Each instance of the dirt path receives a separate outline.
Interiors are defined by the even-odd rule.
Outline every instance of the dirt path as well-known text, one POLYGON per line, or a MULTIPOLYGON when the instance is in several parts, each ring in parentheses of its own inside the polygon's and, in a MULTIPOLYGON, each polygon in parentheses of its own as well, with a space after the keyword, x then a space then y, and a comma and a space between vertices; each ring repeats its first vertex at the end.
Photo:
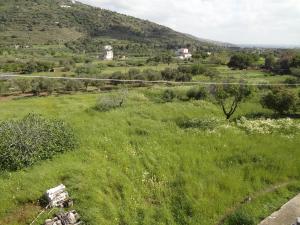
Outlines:
MULTIPOLYGON (((231 215, 241 207, 246 204, 257 198, 266 194, 269 193, 273 192, 280 188, 284 187, 294 182, 292 180, 291 182, 287 182, 275 185, 272 186, 266 189, 259 192, 255 193, 252 195, 248 196, 242 200, 242 201, 235 205, 231 208, 229 208, 225 214, 216 224, 217 225, 223 225, 227 218, 231 215)), ((262 225, 270 225, 268 224, 259 224, 262 225)), ((278 224, 281 225, 283 224, 278 224)), ((288 225, 290 225, 289 223, 288 225)))
POLYGON ((260 223, 258 224, 261 225, 290 225, 295 223, 298 216, 299 218, 300 216, 300 194, 299 194, 280 208, 280 209, 272 214, 260 223))

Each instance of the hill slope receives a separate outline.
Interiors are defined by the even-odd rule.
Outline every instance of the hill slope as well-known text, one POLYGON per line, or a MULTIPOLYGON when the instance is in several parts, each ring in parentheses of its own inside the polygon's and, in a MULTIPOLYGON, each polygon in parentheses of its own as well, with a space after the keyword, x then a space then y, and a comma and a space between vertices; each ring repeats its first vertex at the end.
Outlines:
POLYGON ((95 51, 101 49, 103 45, 109 43, 122 50, 126 49, 128 51, 136 49, 143 51, 156 48, 169 49, 189 45, 198 46, 213 46, 213 44, 201 41, 185 34, 179 33, 168 28, 151 22, 120 14, 110 11, 67 0, 0 0, 0 37, 2 46, 50 44, 65 44, 72 49, 76 50, 95 51))

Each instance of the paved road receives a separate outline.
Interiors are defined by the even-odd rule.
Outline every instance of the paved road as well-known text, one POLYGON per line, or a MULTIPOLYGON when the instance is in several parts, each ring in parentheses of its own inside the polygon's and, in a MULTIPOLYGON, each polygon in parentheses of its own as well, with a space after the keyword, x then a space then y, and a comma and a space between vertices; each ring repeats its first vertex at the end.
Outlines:
POLYGON ((284 205, 279 210, 275 212, 267 218, 260 223, 259 225, 288 225, 295 224, 297 216, 298 217, 300 217, 300 194, 299 194, 291 200, 284 205))

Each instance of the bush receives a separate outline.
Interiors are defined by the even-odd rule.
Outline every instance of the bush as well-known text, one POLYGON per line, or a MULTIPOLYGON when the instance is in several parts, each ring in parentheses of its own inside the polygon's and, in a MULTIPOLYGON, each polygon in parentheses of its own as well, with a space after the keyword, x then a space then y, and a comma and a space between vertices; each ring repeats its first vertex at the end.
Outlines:
POLYGON ((17 78, 19 79, 15 79, 14 82, 14 83, 21 92, 24 93, 29 89, 30 89, 31 85, 31 81, 27 78, 17 78))
POLYGON ((287 79, 283 82, 286 84, 288 84, 289 87, 296 87, 296 85, 299 81, 299 79, 295 78, 285 78, 287 79))
POLYGON ((64 122, 60 120, 54 120, 46 119, 38 115, 30 114, 18 121, 8 121, 0 123, 0 169, 13 171, 30 166, 41 160, 50 159, 55 155, 66 151, 73 150, 76 146, 76 140, 72 129, 64 122))
POLYGON ((213 118, 211 119, 195 119, 179 118, 181 119, 177 119, 176 123, 180 128, 185 129, 194 129, 209 130, 213 130, 219 126, 220 125, 220 121, 217 121, 219 120, 213 118))
POLYGON ((3 95, 8 93, 9 91, 10 86, 10 82, 6 81, 0 81, 0 95, 3 95))
POLYGON ((208 95, 208 94, 207 90, 203 87, 192 87, 194 88, 189 89, 186 94, 189 99, 193 99, 198 100, 205 99, 208 95))
POLYGON ((64 86, 65 91, 78 91, 82 89, 83 87, 83 83, 81 81, 75 80, 67 80, 65 83, 65 88, 64 86))
POLYGON ((242 53, 237 53, 231 57, 229 64, 228 62, 228 67, 235 69, 241 69, 239 70, 246 69, 252 65, 256 60, 254 55, 242 53))
POLYGON ((300 78, 300 68, 290 68, 291 72, 292 75, 300 78))
POLYGON ((296 103, 297 99, 294 93, 288 90, 281 88, 275 88, 270 92, 261 98, 261 102, 262 106, 266 108, 270 109, 280 114, 288 113, 289 112, 294 111, 296 107, 296 103))
POLYGON ((179 71, 177 72, 186 73, 190 73, 188 74, 192 73, 192 67, 190 66, 184 65, 180 65, 177 70, 179 71))
POLYGON ((166 68, 165 70, 161 71, 162 78, 165 80, 169 80, 167 81, 173 80, 175 79, 178 73, 178 71, 174 69, 170 68, 166 68))
POLYGON ((205 66, 198 64, 194 64, 191 68, 191 73, 194 75, 200 75, 206 73, 207 69, 205 66))
POLYGON ((42 79, 34 79, 33 81, 32 79, 31 86, 31 92, 32 92, 34 96, 39 96, 43 89, 42 79))
POLYGON ((188 82, 192 80, 192 76, 191 74, 179 72, 176 76, 175 79, 175 81, 180 82, 188 82))
POLYGON ((162 78, 160 73, 154 70, 150 69, 147 69, 143 71, 143 76, 144 76, 146 80, 153 81, 161 80, 162 78))
POLYGON ((52 63, 46 62, 29 62, 23 67, 21 73, 24 74, 30 74, 36 72, 48 72, 52 69, 54 65, 52 63))
POLYGON ((127 97, 127 94, 124 90, 123 93, 111 94, 112 95, 101 96, 97 101, 95 108, 98 112, 99 111, 103 112, 118 108, 122 107, 126 97, 127 97))
POLYGON ((228 221, 228 225, 254 225, 255 223, 254 219, 249 215, 242 211, 239 211, 235 213, 229 217, 228 221))
POLYGON ((176 96, 175 92, 173 90, 169 89, 168 89, 164 91, 162 95, 162 98, 164 102, 172 102, 176 96))
POLYGON ((43 90, 47 92, 49 96, 50 95, 51 95, 55 90, 57 86, 57 81, 52 79, 44 79, 42 82, 42 86, 43 90))

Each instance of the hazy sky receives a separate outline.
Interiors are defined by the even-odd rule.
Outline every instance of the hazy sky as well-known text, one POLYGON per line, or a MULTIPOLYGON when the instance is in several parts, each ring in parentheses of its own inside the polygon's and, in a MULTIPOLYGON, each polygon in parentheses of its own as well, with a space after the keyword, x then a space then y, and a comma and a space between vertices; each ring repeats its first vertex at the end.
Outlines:
POLYGON ((300 45, 300 0, 79 0, 82 2, 141 18, 149 20, 172 28, 178 31, 192 34, 199 37, 239 44, 283 44, 300 45))

